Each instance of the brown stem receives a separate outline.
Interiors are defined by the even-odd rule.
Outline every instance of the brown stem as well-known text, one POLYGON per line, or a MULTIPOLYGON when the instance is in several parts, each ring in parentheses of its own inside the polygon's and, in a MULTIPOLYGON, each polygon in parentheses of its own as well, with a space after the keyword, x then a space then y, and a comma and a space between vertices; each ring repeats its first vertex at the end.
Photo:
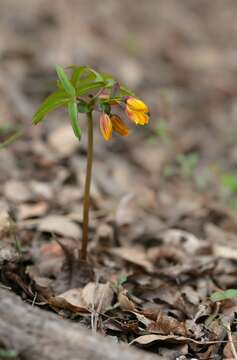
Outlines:
POLYGON ((89 212, 90 200, 90 194, 91 176, 92 172, 93 154, 93 121, 92 114, 90 111, 88 114, 87 112, 88 128, 88 134, 87 155, 87 163, 86 176, 84 192, 83 213, 83 233, 81 249, 80 254, 80 259, 86 261, 87 257, 88 234, 88 232, 89 212))

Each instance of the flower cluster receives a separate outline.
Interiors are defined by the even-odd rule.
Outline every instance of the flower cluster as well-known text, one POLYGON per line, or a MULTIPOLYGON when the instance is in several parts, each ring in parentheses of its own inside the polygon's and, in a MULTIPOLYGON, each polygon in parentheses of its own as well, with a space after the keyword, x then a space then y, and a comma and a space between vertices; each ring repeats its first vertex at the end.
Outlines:
POLYGON ((72 128, 76 137, 81 140, 81 133, 80 120, 78 117, 79 113, 84 113, 91 118, 93 112, 100 111, 100 129, 104 139, 107 141, 112 137, 113 131, 122 136, 127 136, 129 133, 129 129, 125 123, 113 110, 116 106, 122 108, 127 117, 133 122, 138 125, 146 125, 149 121, 149 111, 147 105, 141 100, 135 97, 132 91, 124 86, 120 85, 118 81, 108 74, 100 73, 89 67, 85 66, 72 66, 66 70, 62 67, 58 65, 56 71, 58 76, 57 89, 46 98, 34 115, 32 123, 37 124, 45 119, 46 115, 52 111, 60 107, 66 107, 67 109, 72 128), (68 69, 72 73, 68 77, 68 69))
MULTIPOLYGON (((127 136, 129 133, 129 129, 125 123, 118 115, 114 114, 108 114, 104 111, 100 117, 100 129, 103 136, 106 141, 110 140, 110 139, 114 130, 117 133, 122 136, 127 136)), ((146 104, 141 100, 131 96, 126 98, 125 102, 126 106, 125 108, 125 112, 129 119, 137 125, 146 125, 149 121, 149 110, 146 104)))

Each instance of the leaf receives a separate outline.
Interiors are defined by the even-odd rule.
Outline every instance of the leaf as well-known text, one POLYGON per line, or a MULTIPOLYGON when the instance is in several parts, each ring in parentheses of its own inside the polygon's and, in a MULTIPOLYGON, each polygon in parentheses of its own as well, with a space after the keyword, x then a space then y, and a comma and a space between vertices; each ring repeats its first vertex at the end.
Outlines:
POLYGON ((50 95, 41 105, 38 109, 36 113, 34 115, 32 120, 35 125, 42 121, 45 116, 50 112, 58 108, 67 104, 70 100, 65 92, 66 91, 58 90, 50 95))
POLYGON ((62 66, 57 65, 56 67, 56 71, 61 84, 66 93, 71 96, 74 97, 76 92, 74 87, 68 78, 62 66))
POLYGON ((153 271, 153 267, 146 254, 141 247, 136 247, 132 246, 134 247, 124 247, 114 248, 109 250, 110 253, 115 255, 130 263, 134 264, 143 268, 148 272, 152 272, 153 271))
POLYGON ((19 355, 18 354, 15 350, 11 349, 8 350, 0 348, 0 358, 3 359, 17 359, 15 358, 19 355))
POLYGON ((183 336, 171 335, 163 335, 150 334, 146 335, 143 335, 136 338, 128 344, 130 345, 134 343, 137 343, 141 345, 150 345, 155 342, 158 341, 164 341, 170 343, 188 343, 190 342, 195 344, 202 345, 214 344, 218 342, 219 341, 201 341, 195 340, 191 338, 183 336))
POLYGON ((95 81, 98 82, 103 82, 104 80, 103 76, 99 73, 93 69, 92 68, 88 68, 88 69, 95 77, 95 81))
POLYGON ((109 283, 103 284, 91 282, 90 282, 83 288, 81 296, 83 301, 86 305, 87 308, 97 311, 100 313, 103 313, 111 306, 113 298, 113 291, 109 283))
POLYGON ((75 68, 75 69, 72 74, 71 81, 71 82, 75 88, 78 88, 82 86, 89 85, 90 83, 97 82, 103 82, 104 80, 102 76, 99 73, 92 69, 85 66, 80 66, 82 67, 75 68), (80 77, 85 73, 87 73, 87 75, 83 78, 80 77))
POLYGON ((80 85, 77 89, 77 93, 76 94, 77 96, 81 96, 93 90, 94 90, 98 89, 102 87, 105 87, 105 83, 103 82, 92 82, 92 83, 81 86, 80 85))
POLYGON ((108 283, 104 284, 90 282, 83 288, 74 288, 70 289, 63 293, 57 296, 49 298, 50 305, 60 308, 67 309, 73 312, 80 313, 95 311, 99 313, 103 313, 111 306, 113 298, 113 291, 108 283))
POLYGON ((10 145, 16 141, 16 140, 22 136, 23 132, 20 130, 18 131, 14 134, 12 135, 4 141, 5 142, 0 143, 0 149, 2 149, 10 145))
POLYGON ((51 132, 48 137, 48 143, 51 149, 53 149, 57 158, 63 158, 68 157, 78 148, 79 144, 78 140, 74 135, 74 131, 73 133, 71 125, 68 121, 67 123, 62 125, 63 126, 58 126, 52 131, 51 132))
POLYGON ((71 123, 71 125, 73 129, 75 135, 80 141, 81 135, 81 130, 78 121, 78 114, 77 105, 76 101, 70 101, 68 105, 68 111, 71 123))
POLYGON ((211 297, 210 297, 213 302, 216 302, 224 300, 231 299, 237 297, 237 289, 228 289, 228 290, 221 292, 223 291, 213 292, 215 293, 211 294, 211 297))
POLYGON ((116 80, 111 76, 107 74, 101 74, 101 75, 103 79, 103 81, 105 81, 107 86, 111 87, 116 84, 116 80))
POLYGON ((50 215, 43 218, 39 220, 38 230, 43 232, 54 233, 60 235, 64 237, 71 238, 77 240, 79 239, 81 235, 81 231, 80 227, 65 216, 61 215, 50 215))
POLYGON ((124 96, 127 95, 133 96, 135 95, 134 92, 133 92, 129 89, 124 86, 120 86, 120 90, 119 94, 124 96))
POLYGON ((87 70, 87 67, 85 66, 79 66, 81 67, 77 67, 73 70, 71 78, 71 82, 74 87, 77 88, 79 85, 81 75, 87 70))
POLYGON ((221 178, 223 186, 225 187, 232 192, 233 192, 237 191, 237 176, 234 174, 228 173, 224 173, 221 178))

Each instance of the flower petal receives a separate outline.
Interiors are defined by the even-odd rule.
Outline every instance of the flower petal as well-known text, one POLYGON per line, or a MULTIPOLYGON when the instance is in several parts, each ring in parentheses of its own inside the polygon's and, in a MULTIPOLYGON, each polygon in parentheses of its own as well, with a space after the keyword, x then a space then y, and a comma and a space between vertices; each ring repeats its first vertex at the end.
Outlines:
POLYGON ((147 113, 149 112, 148 107, 142 100, 133 97, 129 97, 127 100, 127 107, 131 109, 129 110, 136 111, 141 111, 147 113))
POLYGON ((113 130, 122 136, 127 136, 129 133, 129 129, 123 121, 118 115, 114 114, 110 117, 112 124, 112 126, 113 130))
POLYGON ((107 141, 111 138, 112 134, 112 123, 110 118, 109 115, 105 114, 102 114, 100 117, 100 129, 103 136, 106 141, 107 141))
POLYGON ((135 111, 133 111, 126 109, 126 112, 129 118, 138 125, 144 125, 148 123, 149 121, 149 115, 143 112, 135 111))

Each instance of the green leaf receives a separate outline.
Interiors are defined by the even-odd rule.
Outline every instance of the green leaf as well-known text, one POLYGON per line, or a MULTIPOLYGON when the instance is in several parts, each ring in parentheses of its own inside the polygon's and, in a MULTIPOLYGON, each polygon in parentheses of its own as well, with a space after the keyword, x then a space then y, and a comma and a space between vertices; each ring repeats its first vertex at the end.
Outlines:
POLYGON ((58 90, 50 95, 41 105, 37 111, 34 115, 32 120, 34 124, 38 124, 41 120, 42 121, 45 116, 50 112, 61 106, 66 105, 70 100, 64 90, 58 90))
POLYGON ((234 199, 231 199, 229 204, 231 208, 235 210, 236 212, 237 210, 237 198, 232 198, 234 199))
POLYGON ((97 82, 103 82, 103 78, 99 73, 94 70, 90 68, 85 66, 81 66, 74 69, 73 74, 72 72, 71 82, 75 88, 78 88, 82 86, 89 85, 90 83, 97 82), (83 75, 87 75, 83 77, 82 78, 83 75))
POLYGON ((232 192, 233 192, 237 191, 237 176, 234 174, 228 173, 226 173, 222 175, 221 178, 223 186, 225 187, 232 192))
POLYGON ((0 358, 3 359, 11 359, 16 358, 18 354, 15 350, 11 349, 7 350, 9 349, 6 349, 0 348, 0 358))
POLYGON ((0 143, 0 150, 10 145, 16 141, 16 140, 22 136, 23 133, 20 129, 19 131, 15 133, 5 140, 4 142, 0 143))
POLYGON ((124 86, 120 86, 120 90, 119 94, 123 96, 135 96, 134 92, 133 92, 129 89, 124 86))
POLYGON ((224 300, 231 299, 237 297, 237 289, 229 289, 225 291, 221 291, 215 292, 210 297, 213 302, 216 302, 224 300))
POLYGON ((87 93, 93 90, 100 89, 98 88, 104 87, 105 83, 103 82, 97 82, 93 83, 87 84, 86 85, 78 87, 77 90, 77 94, 75 95, 80 96, 85 95, 87 93))
POLYGON ((70 101, 68 105, 68 110, 71 123, 71 125, 73 129, 75 135, 80 141, 81 135, 81 130, 78 121, 78 112, 77 105, 76 101, 70 101))
POLYGON ((72 85, 76 88, 79 86, 81 76, 87 69, 87 67, 85 66, 79 66, 81 67, 76 67, 73 71, 72 73, 71 80, 72 85))
POLYGON ((95 77, 95 81, 98 82, 103 82, 104 80, 103 76, 99 73, 93 69, 92 68, 88 68, 88 72, 89 70, 95 77))
POLYGON ((64 89, 66 93, 72 97, 74 97, 76 92, 74 87, 68 78, 62 66, 57 65, 56 67, 56 71, 60 82, 64 89))

